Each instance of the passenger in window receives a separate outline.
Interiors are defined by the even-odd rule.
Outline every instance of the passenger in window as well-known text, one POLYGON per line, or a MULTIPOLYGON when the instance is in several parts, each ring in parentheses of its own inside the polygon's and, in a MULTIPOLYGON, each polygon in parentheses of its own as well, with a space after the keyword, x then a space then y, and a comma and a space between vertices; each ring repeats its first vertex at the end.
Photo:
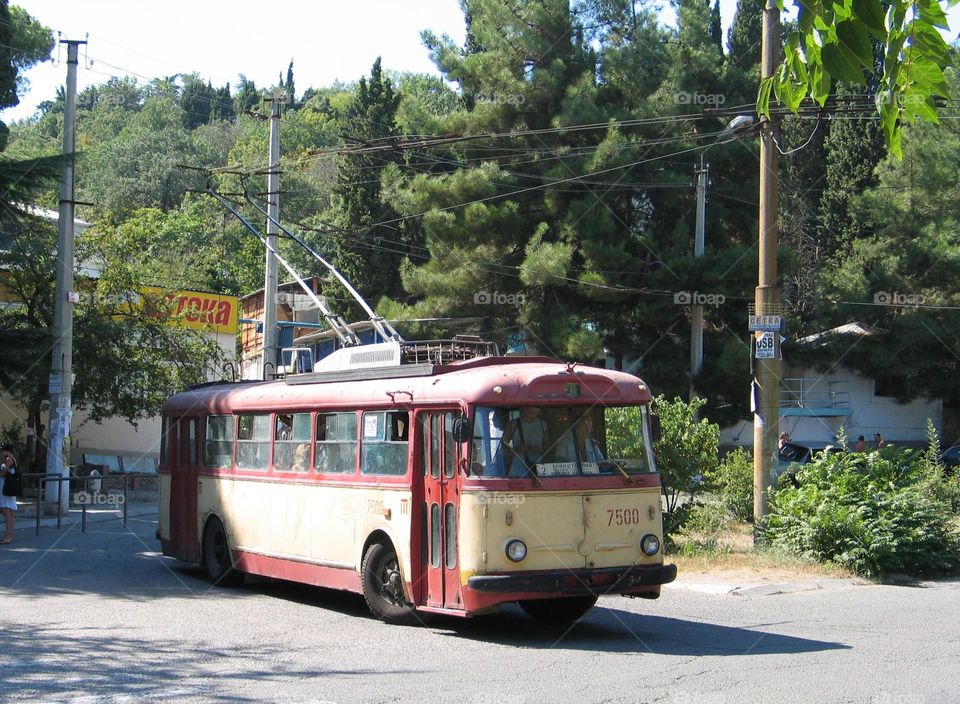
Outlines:
POLYGON ((513 457, 508 475, 512 477, 520 477, 536 474, 536 464, 543 460, 544 448, 548 446, 548 435, 547 424, 540 416, 541 408, 534 406, 528 406, 523 408, 518 419, 509 423, 503 438, 503 447, 511 449, 513 457))
POLYGON ((308 444, 303 443, 298 445, 296 449, 292 466, 292 471, 309 471, 310 455, 310 449, 308 444))

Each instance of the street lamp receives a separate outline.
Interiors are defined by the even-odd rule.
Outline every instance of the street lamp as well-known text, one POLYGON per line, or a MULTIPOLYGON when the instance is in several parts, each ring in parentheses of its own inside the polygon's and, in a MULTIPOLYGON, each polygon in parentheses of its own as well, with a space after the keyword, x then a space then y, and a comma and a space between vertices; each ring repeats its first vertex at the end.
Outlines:
MULTIPOLYGON (((738 115, 731 120, 713 142, 701 152, 699 168, 694 169, 697 176, 696 191, 696 214, 694 252, 695 259, 703 256, 705 247, 705 208, 709 166, 705 161, 705 155, 715 145, 739 139, 753 128, 754 118, 748 115, 738 115)), ((703 305, 692 301, 691 354, 691 376, 690 395, 691 401, 695 394, 694 380, 701 370, 703 361, 703 305)))

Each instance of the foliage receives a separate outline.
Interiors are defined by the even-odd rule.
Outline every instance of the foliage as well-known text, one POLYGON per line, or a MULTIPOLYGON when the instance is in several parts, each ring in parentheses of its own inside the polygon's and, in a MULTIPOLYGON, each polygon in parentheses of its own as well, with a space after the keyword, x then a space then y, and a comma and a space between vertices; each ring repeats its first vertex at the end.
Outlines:
POLYGON ((660 416, 661 436, 654 446, 666 501, 666 511, 671 512, 675 510, 682 496, 693 497, 699 490, 703 480, 717 465, 719 437, 719 427, 704 418, 697 419, 697 414, 705 403, 700 397, 686 403, 678 397, 669 402, 664 396, 658 396, 654 403, 655 412, 660 416))
MULTIPOLYGON (((884 136, 893 155, 901 156, 901 134, 904 126, 919 119, 935 123, 939 121, 936 110, 936 98, 949 96, 943 69, 950 63, 950 49, 939 29, 948 29, 944 7, 953 3, 936 0, 833 0, 811 3, 796 1, 799 12, 797 25, 788 33, 783 62, 774 76, 763 81, 757 103, 758 112, 769 114, 771 94, 795 113, 808 95, 823 107, 830 95, 831 79, 864 84, 874 68, 874 41, 881 45, 883 70, 876 101, 884 136)), ((786 0, 777 0, 777 5, 782 11, 786 0)))
MULTIPOLYGON (((26 80, 23 75, 24 71, 37 63, 48 60, 53 46, 52 32, 38 22, 19 7, 9 7, 8 0, 0 0, 0 109, 19 105, 18 93, 22 92, 25 87, 26 80)), ((0 152, 6 147, 8 130, 7 125, 0 120, 0 152)))
POLYGON ((680 527, 669 533, 665 530, 668 540, 668 546, 673 553, 684 555, 689 555, 705 552, 714 552, 718 549, 720 535, 726 527, 728 519, 726 509, 722 504, 714 502, 703 503, 697 502, 690 502, 684 506, 688 508, 680 527))
POLYGON ((707 475, 708 486, 717 492, 722 504, 735 520, 753 522, 754 494, 754 471, 752 454, 745 449, 738 447, 723 457, 717 467, 707 475))
MULTIPOLYGON (((126 246, 119 237, 99 239, 81 235, 77 240, 77 261, 101 264, 105 268, 95 283, 75 271, 76 289, 83 295, 74 312, 73 343, 73 369, 76 376, 72 391, 73 407, 87 412, 95 423, 113 415, 135 423, 138 419, 158 415, 162 401, 173 391, 205 380, 207 371, 219 364, 223 351, 201 332, 169 325, 169 312, 157 301, 137 306, 132 300, 145 279, 137 270, 138 258, 132 254, 141 246, 150 244, 149 238, 126 246)), ((0 310, 0 334, 6 342, 0 349, 0 387, 27 410, 27 425, 40 429, 42 403, 47 396, 53 323, 57 228, 41 218, 28 217, 9 233, 13 236, 7 249, 0 253, 0 269, 6 271, 5 286, 23 305, 0 310)), ((39 431, 37 441, 44 439, 39 431)))
POLYGON ((799 557, 834 562, 867 576, 880 577, 890 573, 929 574, 951 571, 960 566, 960 539, 951 523, 953 517, 948 506, 933 493, 928 463, 922 453, 890 447, 864 455, 859 453, 833 453, 803 466, 797 473, 798 487, 784 486, 771 496, 769 515, 763 527, 764 540, 787 549, 799 557))

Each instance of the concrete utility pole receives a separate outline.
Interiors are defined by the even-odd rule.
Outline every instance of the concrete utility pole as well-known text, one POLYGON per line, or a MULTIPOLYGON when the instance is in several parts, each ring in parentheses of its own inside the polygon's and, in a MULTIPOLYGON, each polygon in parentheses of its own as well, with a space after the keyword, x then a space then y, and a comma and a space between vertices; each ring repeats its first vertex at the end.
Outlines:
MULTIPOLYGON (((701 153, 699 168, 695 172, 697 176, 696 195, 696 217, 694 251, 694 256, 698 258, 703 256, 705 247, 705 215, 706 193, 708 186, 708 179, 709 165, 705 162, 703 153, 701 153)), ((703 304, 694 302, 692 306, 691 348, 691 379, 690 398, 693 399, 695 394, 695 377, 701 371, 703 362, 703 304)))
MULTIPOLYGON (((760 315, 780 315, 780 294, 777 284, 777 252, 778 154, 776 140, 777 120, 761 118, 760 181, 759 206, 759 261, 758 284, 755 293, 755 314, 760 315)), ((771 469, 778 446, 779 424, 779 391, 781 372, 779 333, 773 333, 773 358, 755 359, 754 402, 754 509, 755 519, 758 523, 768 512, 766 489, 771 485, 771 469)), ((767 0, 763 16, 761 78, 772 77, 779 61, 780 23, 779 11, 775 0, 767 0)))
MULTIPOLYGON (((50 403, 49 440, 45 472, 68 477, 71 451, 72 391, 72 354, 73 306, 78 297, 73 290, 74 258, 74 166, 78 46, 86 41, 64 41, 67 46, 67 75, 63 138, 63 153, 66 157, 60 189, 58 224, 58 258, 57 262, 52 362, 49 383, 50 403)), ((60 507, 64 515, 69 506, 69 482, 59 482, 60 507)), ((54 483, 48 483, 45 492, 46 501, 52 501, 54 483)))
POLYGON ((276 223, 279 219, 279 198, 280 108, 283 98, 275 97, 270 99, 271 107, 269 142, 269 164, 267 182, 267 214, 266 231, 267 239, 265 268, 263 335, 263 357, 262 374, 264 379, 268 379, 270 374, 277 372, 278 354, 277 298, 278 286, 278 272, 277 261, 273 253, 278 250, 278 237, 279 229, 276 223))

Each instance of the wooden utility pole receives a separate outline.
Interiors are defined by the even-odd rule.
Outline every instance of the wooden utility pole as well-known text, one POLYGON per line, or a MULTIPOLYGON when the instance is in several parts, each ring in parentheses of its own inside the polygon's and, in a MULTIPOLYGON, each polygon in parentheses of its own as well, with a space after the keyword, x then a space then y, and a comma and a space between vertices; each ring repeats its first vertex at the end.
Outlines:
MULTIPOLYGON (((755 292, 755 314, 760 315, 780 315, 780 294, 777 282, 778 155, 776 139, 777 126, 775 117, 761 118, 760 131, 759 255, 758 285, 755 292)), ((754 435, 754 514, 757 524, 767 515, 767 490, 772 483, 771 470, 778 447, 779 423, 779 393, 781 370, 779 333, 773 333, 774 346, 772 358, 756 359, 753 387, 754 435)), ((763 16, 761 78, 772 77, 779 63, 780 51, 780 16, 775 0, 767 0, 763 16)))

